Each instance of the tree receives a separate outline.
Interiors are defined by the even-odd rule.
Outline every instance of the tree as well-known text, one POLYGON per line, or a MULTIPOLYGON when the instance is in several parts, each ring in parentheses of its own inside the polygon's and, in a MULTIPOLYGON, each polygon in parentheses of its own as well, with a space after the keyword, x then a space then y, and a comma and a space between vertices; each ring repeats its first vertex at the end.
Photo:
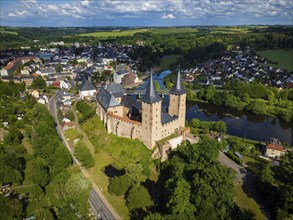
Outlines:
POLYGON ((227 132, 227 127, 226 123, 220 120, 221 121, 219 121, 214 124, 214 130, 218 132, 225 133, 227 132))
POLYGON ((37 89, 42 89, 46 88, 46 81, 41 77, 43 76, 39 76, 35 79, 34 80, 31 85, 32 88, 37 89))
POLYGON ((39 185, 37 185, 33 187, 31 193, 33 199, 39 200, 43 197, 44 193, 43 191, 39 185))
POLYGON ((264 164, 260 172, 260 181, 264 183, 268 183, 272 184, 274 181, 273 173, 270 168, 269 164, 264 164))
POLYGON ((142 164, 138 163, 133 163, 129 162, 125 167, 126 174, 130 179, 136 183, 144 182, 145 181, 147 177, 143 174, 143 169, 142 164))
POLYGON ((32 179, 34 183, 40 185, 38 186, 42 187, 46 186, 49 182, 50 181, 49 168, 45 166, 41 163, 37 161, 34 165, 33 167, 32 174, 32 179))
POLYGON ((167 182, 167 188, 170 192, 168 201, 166 206, 170 210, 172 214, 181 214, 189 212, 193 212, 194 208, 191 204, 190 201, 190 195, 191 197, 190 190, 190 186, 188 182, 184 179, 180 178, 182 179, 177 180, 171 179, 167 182))
POLYGON ((55 70, 56 68, 56 72, 60 72, 64 70, 63 69, 62 64, 58 63, 60 64, 57 64, 55 70))
POLYGON ((68 111, 65 113, 65 117, 69 119, 70 121, 74 121, 75 120, 75 116, 73 111, 68 111))
POLYGON ((129 188, 131 184, 131 180, 125 175, 121 176, 117 176, 110 179, 109 190, 112 193, 118 196, 125 194, 129 188))
POLYGON ((84 167, 89 168, 93 167, 95 164, 95 162, 92 155, 90 151, 87 147, 84 142, 80 141, 76 144, 74 154, 79 161, 81 162, 84 167))
POLYGON ((205 94, 205 99, 208 101, 212 99, 216 92, 216 88, 212 86, 210 86, 206 89, 205 94))
POLYGON ((153 203, 149 194, 147 190, 144 186, 140 185, 136 185, 132 187, 129 192, 126 201, 127 199, 127 205, 130 211, 137 209, 141 209, 145 210, 149 207, 152 206, 153 203))

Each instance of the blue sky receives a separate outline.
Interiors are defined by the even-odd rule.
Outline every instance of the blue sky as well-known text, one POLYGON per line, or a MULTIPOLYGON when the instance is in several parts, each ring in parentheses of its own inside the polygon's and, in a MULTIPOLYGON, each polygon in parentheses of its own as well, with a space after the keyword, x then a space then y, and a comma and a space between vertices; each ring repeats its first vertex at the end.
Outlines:
POLYGON ((98 26, 170 26, 193 25, 232 25, 255 24, 286 24, 293 25, 292 11, 293 5, 292 0, 163 0, 94 0, 13 0, 0 0, 0 25, 3 26, 98 26))

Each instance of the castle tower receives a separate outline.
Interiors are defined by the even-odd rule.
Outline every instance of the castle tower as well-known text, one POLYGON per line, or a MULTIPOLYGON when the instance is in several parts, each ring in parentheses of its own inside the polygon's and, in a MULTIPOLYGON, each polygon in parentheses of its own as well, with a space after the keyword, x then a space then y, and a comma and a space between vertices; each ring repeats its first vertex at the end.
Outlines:
POLYGON ((170 100, 168 113, 172 116, 176 115, 178 116, 179 124, 180 127, 185 127, 185 123, 186 107, 186 91, 183 86, 181 79, 180 69, 179 68, 176 81, 174 87, 171 89, 170 94, 170 100))
POLYGON ((161 112, 162 100, 157 91, 155 87, 155 86, 152 73, 151 73, 145 96, 141 99, 142 103, 142 124, 141 137, 144 144, 151 150, 154 145, 155 147, 155 141, 159 139, 159 135, 158 131, 161 126, 161 112))

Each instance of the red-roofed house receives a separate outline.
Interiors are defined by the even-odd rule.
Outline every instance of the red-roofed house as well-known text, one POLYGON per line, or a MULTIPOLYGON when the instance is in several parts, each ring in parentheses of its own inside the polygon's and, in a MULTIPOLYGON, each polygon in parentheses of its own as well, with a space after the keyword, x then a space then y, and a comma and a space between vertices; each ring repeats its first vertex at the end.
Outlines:
POLYGON ((2 68, 0 73, 2 77, 3 76, 7 76, 12 74, 14 70, 15 70, 23 64, 31 60, 34 60, 38 58, 36 57, 20 57, 18 58, 17 58, 8 63, 6 66, 2 68))
POLYGON ((278 158, 284 156, 287 152, 285 148, 283 148, 279 141, 275 142, 277 141, 270 141, 266 146, 265 152, 265 156, 274 158, 278 158))

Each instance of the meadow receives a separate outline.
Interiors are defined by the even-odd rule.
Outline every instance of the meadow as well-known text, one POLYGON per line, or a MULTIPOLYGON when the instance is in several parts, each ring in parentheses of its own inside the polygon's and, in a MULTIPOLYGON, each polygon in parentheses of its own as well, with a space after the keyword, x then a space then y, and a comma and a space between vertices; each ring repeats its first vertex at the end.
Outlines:
POLYGON ((129 36, 133 36, 135 33, 139 33, 148 31, 148 29, 133 29, 131 30, 120 30, 106 31, 102 31, 90 33, 81 34, 78 36, 87 36, 99 38, 103 39, 121 37, 129 36))
POLYGON ((293 71, 293 50, 277 49, 273 49, 275 50, 270 50, 258 51, 258 53, 259 55, 268 59, 275 62, 278 62, 278 64, 272 64, 270 63, 267 65, 279 68, 284 68, 288 70, 289 71, 293 71))

